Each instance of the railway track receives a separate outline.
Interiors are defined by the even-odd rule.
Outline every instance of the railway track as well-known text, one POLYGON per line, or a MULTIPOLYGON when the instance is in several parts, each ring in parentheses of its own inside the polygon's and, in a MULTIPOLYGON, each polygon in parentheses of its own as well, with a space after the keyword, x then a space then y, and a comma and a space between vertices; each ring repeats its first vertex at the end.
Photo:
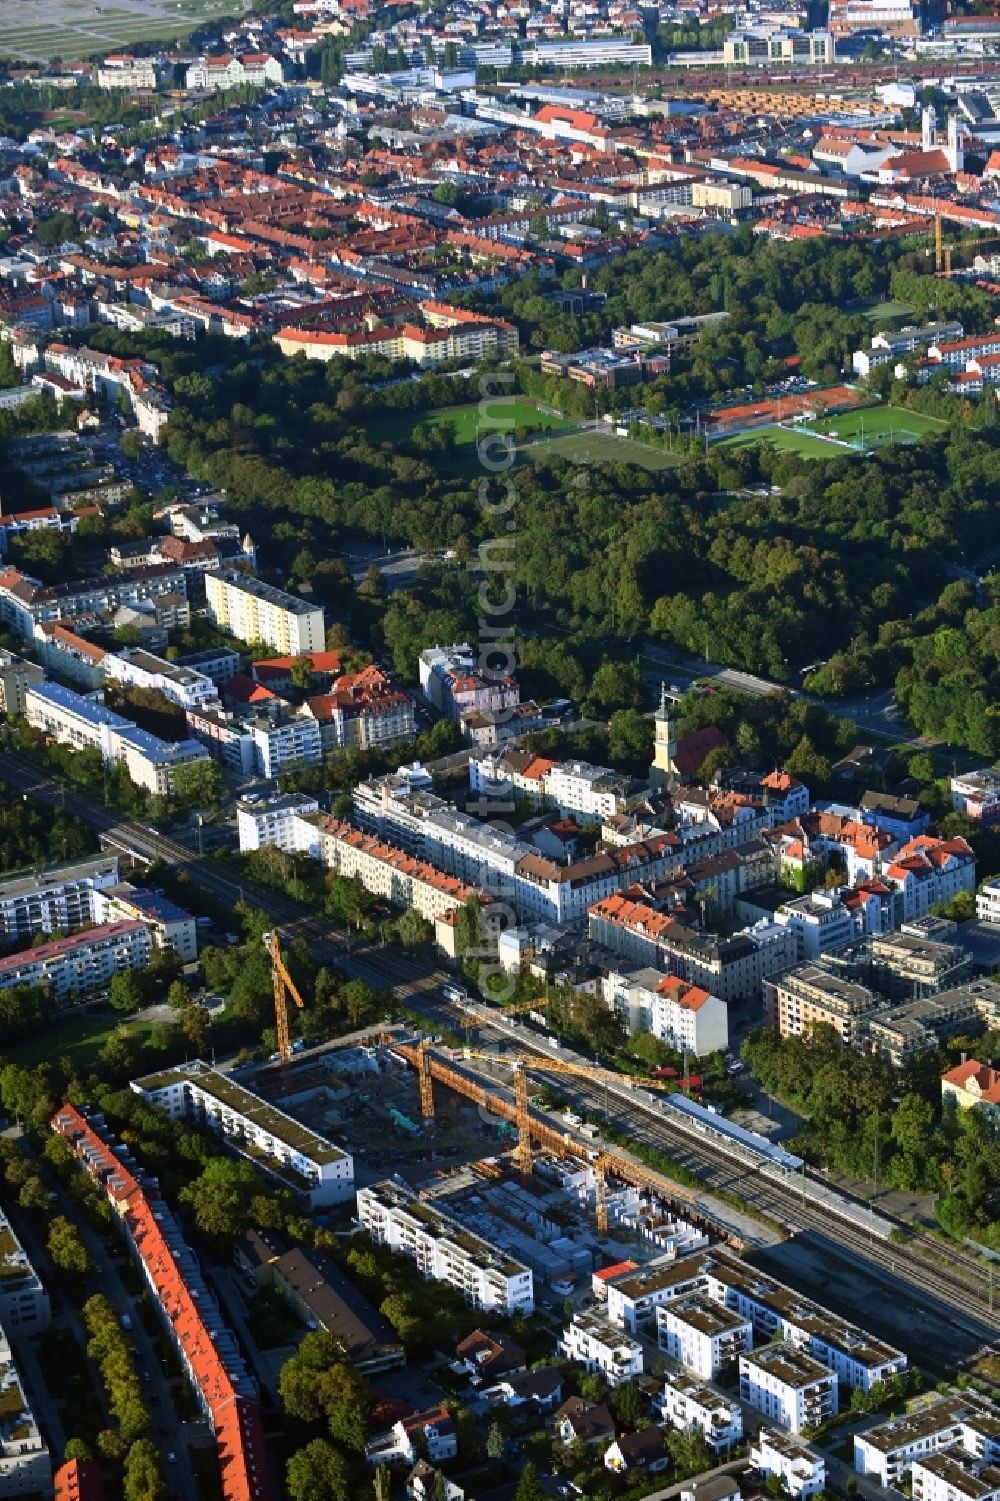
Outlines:
MULTIPOLYGON (((662 1111, 634 1097, 623 1103, 581 1080, 562 1077, 558 1093, 596 1117, 606 1116, 610 1123, 666 1153, 698 1175, 710 1193, 715 1188, 739 1194, 748 1204, 791 1230, 806 1229, 819 1233, 839 1250, 880 1268, 909 1287, 916 1298, 929 1292, 957 1313, 991 1331, 1000 1331, 1000 1317, 989 1308, 989 1274, 982 1265, 953 1245, 939 1250, 933 1243, 881 1241, 860 1223, 855 1227, 809 1202, 808 1193, 775 1181, 704 1138, 694 1138, 663 1118, 662 1111), (643 1123, 641 1134, 635 1130, 640 1117, 643 1123)), ((52 805, 66 808, 102 833, 107 843, 145 859, 160 858, 187 873, 205 889, 231 906, 243 899, 266 913, 292 936, 301 935, 349 974, 379 988, 391 989, 397 1001, 422 1010, 435 1025, 465 1026, 469 1020, 440 998, 440 987, 449 977, 441 970, 414 974, 414 962, 399 955, 369 948, 355 955, 347 951, 345 934, 280 893, 242 881, 212 861, 199 858, 181 844, 134 821, 122 820, 114 811, 50 777, 19 757, 0 751, 0 778, 52 805)), ((524 1027, 513 1034, 496 1028, 503 1014, 480 1018, 478 1026, 501 1041, 515 1038, 517 1050, 546 1054, 524 1027)))
MULTIPOLYGON (((1000 1313, 991 1309, 989 1269, 955 1245, 941 1246, 899 1222, 899 1231, 912 1237, 906 1241, 880 1238, 866 1221, 870 1208, 856 1200, 857 1223, 831 1215, 829 1209, 810 1200, 810 1187, 827 1185, 816 1174, 796 1175, 794 1182, 777 1179, 770 1170, 742 1161, 726 1148, 678 1126, 656 1103, 649 1104, 639 1094, 624 1101, 602 1087, 569 1075, 560 1075, 554 1088, 576 1108, 584 1110, 589 1117, 632 1132, 636 1139, 657 1148, 700 1177, 709 1192, 714 1189, 737 1194, 747 1203, 791 1231, 810 1230, 920 1291, 930 1291, 952 1311, 982 1329, 1000 1332, 1000 1313), (644 1120, 641 1132, 636 1129, 639 1115, 644 1120)), ((546 1057, 548 1052, 520 1028, 516 1035, 517 1051, 546 1057)), ((537 1077, 553 1087, 553 1077, 541 1071, 537 1077)))

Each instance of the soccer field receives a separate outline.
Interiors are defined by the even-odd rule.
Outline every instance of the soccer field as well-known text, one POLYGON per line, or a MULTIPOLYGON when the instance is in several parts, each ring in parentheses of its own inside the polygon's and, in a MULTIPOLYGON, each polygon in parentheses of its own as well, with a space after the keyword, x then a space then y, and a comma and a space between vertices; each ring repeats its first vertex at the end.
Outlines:
POLYGON ((526 397, 516 396, 511 398, 499 398, 484 407, 478 402, 428 411, 391 413, 372 422, 367 431, 376 442, 392 442, 407 441, 416 427, 424 424, 452 428, 456 446, 475 444, 483 436, 492 432, 508 433, 516 427, 534 430, 561 430, 572 426, 572 421, 526 397))
POLYGON ((762 426, 731 435, 712 445, 724 448, 742 448, 758 443, 766 443, 779 452, 793 452, 804 458, 822 458, 829 459, 844 455, 850 451, 839 444, 812 435, 801 427, 793 428, 778 426, 762 426))
POLYGON ((617 438, 606 433, 584 430, 532 443, 519 451, 520 455, 534 463, 543 462, 550 457, 560 457, 580 464, 599 463, 633 464, 654 471, 675 467, 684 462, 684 456, 648 446, 627 438, 617 438))
POLYGON ((214 16, 237 15, 247 8, 247 0, 113 0, 105 6, 92 0, 0 0, 0 56, 40 61, 56 56, 79 58, 111 51, 142 39, 154 40, 181 37, 214 16))
POLYGON ((808 431, 826 434, 861 448, 862 438, 865 450, 881 447, 891 442, 915 443, 928 434, 946 433, 949 425, 942 419, 906 409, 879 406, 853 410, 829 416, 807 426, 808 431))

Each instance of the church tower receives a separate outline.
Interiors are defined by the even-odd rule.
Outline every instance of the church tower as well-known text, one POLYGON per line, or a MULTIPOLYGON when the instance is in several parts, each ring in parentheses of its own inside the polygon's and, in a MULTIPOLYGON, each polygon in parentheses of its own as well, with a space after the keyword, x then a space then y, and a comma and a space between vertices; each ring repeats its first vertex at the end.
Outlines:
POLYGON ((676 779, 676 755, 677 747, 676 732, 671 707, 667 701, 665 684, 661 684, 661 697, 660 704, 654 715, 655 732, 654 741, 654 760, 650 768, 650 783, 655 787, 664 787, 676 779))
POLYGON ((935 109, 931 104, 923 109, 921 119, 921 146, 923 151, 928 152, 936 148, 937 144, 937 118, 935 109))

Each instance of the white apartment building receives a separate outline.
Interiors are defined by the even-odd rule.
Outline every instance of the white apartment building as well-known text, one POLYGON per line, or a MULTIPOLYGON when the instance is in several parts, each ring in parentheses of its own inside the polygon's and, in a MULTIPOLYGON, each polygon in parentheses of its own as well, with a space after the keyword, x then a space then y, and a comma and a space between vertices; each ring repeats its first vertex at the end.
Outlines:
POLYGON ((499 1315, 530 1314, 534 1311, 533 1274, 526 1266, 463 1227, 458 1221, 422 1199, 411 1189, 397 1180, 385 1180, 357 1191, 357 1217, 376 1244, 383 1244, 415 1261, 423 1277, 446 1282, 460 1291, 471 1306, 499 1315))
POLYGON ((196 919, 159 892, 136 888, 127 882, 91 892, 91 908, 93 920, 100 924, 107 924, 121 919, 138 921, 147 925, 154 948, 174 950, 183 964, 192 963, 198 958, 196 919))
POLYGON ((913 1501, 1000 1501, 1000 1465, 978 1462, 961 1453, 942 1452, 914 1462, 910 1473, 913 1501))
POLYGON ((277 777, 281 771, 295 765, 317 764, 322 760, 323 752, 320 728, 314 719, 301 715, 278 716, 262 715, 244 722, 244 729, 252 745, 254 769, 260 776, 271 779, 277 777))
MULTIPOLYGON (((48 1294, 13 1231, 4 1213, 0 1209, 0 1330, 17 1335, 28 1333, 41 1333, 51 1322, 51 1312, 48 1294)), ((0 1495, 4 1494, 2 1470, 0 1466, 0 1495)))
POLYGON ((1000 880, 994 879, 983 883, 976 896, 976 915, 979 920, 996 924, 1000 924, 1000 880))
POLYGON ((742 1410, 739 1403, 707 1384, 692 1377, 678 1375, 667 1377, 660 1403, 661 1420, 679 1431, 695 1431, 701 1434, 708 1447, 718 1456, 727 1453, 743 1439, 742 1410))
POLYGON ((693 1295, 661 1305, 656 1312, 658 1347, 667 1355, 704 1380, 712 1380, 727 1366, 733 1365, 742 1355, 753 1348, 753 1327, 750 1319, 701 1294, 693 1295))
POLYGON ((794 898, 778 907, 774 916, 775 923, 789 928, 795 935, 797 963, 817 959, 821 953, 844 946, 857 935, 853 915, 842 903, 839 890, 818 890, 808 895, 794 898))
POLYGON ((763 1426, 750 1450, 750 1463, 766 1478, 777 1477, 786 1493, 795 1501, 817 1495, 826 1489, 826 1465, 824 1459, 806 1444, 793 1438, 787 1433, 763 1426))
POLYGON ((569 1327, 564 1329, 557 1345, 557 1353, 583 1367, 586 1372, 599 1374, 611 1388, 642 1374, 644 1367, 643 1349, 640 1342, 608 1323, 596 1313, 584 1311, 576 1315, 569 1327))
POLYGON ((880 872, 881 879, 900 893, 901 920, 907 922, 927 915, 935 905, 952 900, 963 890, 974 894, 976 885, 976 857, 971 847, 964 838, 939 839, 928 835, 920 835, 902 846, 880 872))
POLYGON ((102 704, 55 683, 32 684, 25 694, 25 716, 29 725, 58 741, 76 750, 97 746, 108 763, 113 759, 113 732, 135 728, 130 721, 109 710, 102 704))
POLYGON ((97 87, 103 90, 154 90, 158 84, 153 63, 150 59, 138 59, 129 55, 108 55, 97 71, 97 87))
POLYGON ((838 1413, 838 1379, 836 1373, 803 1351, 780 1340, 739 1356, 740 1399, 758 1410, 771 1422, 789 1432, 800 1433, 807 1428, 815 1428, 838 1413))
POLYGON ((45 682, 31 686, 26 695, 25 716, 29 724, 62 743, 79 750, 92 746, 100 750, 105 763, 123 763, 132 781, 155 795, 166 796, 173 790, 173 777, 177 766, 208 761, 208 752, 195 740, 168 742, 135 725, 129 720, 109 710, 103 705, 58 684, 45 682))
POLYGON ((698 1292, 752 1320, 755 1341, 783 1340, 786 1345, 804 1351, 836 1375, 842 1387, 858 1387, 867 1393, 874 1384, 906 1372, 907 1356, 767 1274, 716 1248, 677 1260, 660 1271, 659 1308, 698 1292))
MULTIPOLYGON (((656 1323, 657 1308, 676 1296, 671 1264, 666 1267, 656 1265, 641 1267, 595 1285, 595 1291, 599 1288, 601 1297, 606 1301, 606 1315, 610 1323, 631 1333, 643 1331, 656 1323)), ((679 1251, 681 1256, 688 1256, 691 1250, 699 1250, 701 1245, 679 1251)))
POLYGON ((243 642, 262 642, 281 655, 294 655, 323 650, 325 645, 324 613, 322 608, 263 582, 250 575, 231 569, 205 575, 206 601, 211 622, 243 642))
POLYGON ((623 811, 627 800, 628 778, 609 769, 583 762, 577 761, 555 764, 544 778, 543 785, 546 801, 559 809, 562 814, 571 816, 579 823, 600 822, 623 811))
POLYGON ((286 853, 303 852, 319 855, 318 835, 314 826, 306 821, 320 810, 316 798, 300 793, 289 793, 263 798, 245 798, 237 804, 237 825, 240 853, 246 853, 271 844, 286 853))
POLYGON ((104 855, 96 858, 10 876, 0 883, 0 935, 5 941, 40 934, 77 929, 94 920, 93 901, 94 892, 115 886, 120 881, 118 855, 104 855))
POLYGON ((171 700, 185 708, 195 708, 216 701, 218 697, 216 685, 209 677, 194 670, 166 660, 140 649, 124 648, 118 654, 107 652, 102 663, 105 676, 119 682, 124 686, 133 686, 158 690, 171 700))
POLYGON ((148 964, 152 948, 150 933, 145 923, 124 920, 97 927, 21 952, 0 958, 0 990, 20 985, 47 987, 61 1000, 73 993, 88 993, 107 983, 115 973, 132 968, 141 968, 148 964))
POLYGON ((47 1493, 52 1489, 52 1465, 50 1455, 26 1396, 24 1387, 14 1361, 6 1332, 0 1329, 0 1497, 47 1493))
POLYGON ((873 1478, 882 1486, 898 1490, 907 1481, 913 1464, 944 1451, 952 1451, 994 1464, 1000 1463, 1000 1403, 986 1395, 968 1390, 933 1398, 929 1403, 854 1436, 854 1467, 857 1473, 873 1478))
POLYGON ((637 970, 613 970, 604 979, 604 993, 609 1005, 621 1015, 630 1033, 647 1031, 677 1050, 704 1056, 728 1046, 728 1008, 725 1002, 705 989, 653 968, 637 970))
POLYGON ((190 1119, 217 1132, 232 1149, 254 1162, 312 1207, 345 1202, 354 1194, 354 1166, 352 1156, 200 1059, 131 1081, 132 1091, 173 1119, 190 1119))

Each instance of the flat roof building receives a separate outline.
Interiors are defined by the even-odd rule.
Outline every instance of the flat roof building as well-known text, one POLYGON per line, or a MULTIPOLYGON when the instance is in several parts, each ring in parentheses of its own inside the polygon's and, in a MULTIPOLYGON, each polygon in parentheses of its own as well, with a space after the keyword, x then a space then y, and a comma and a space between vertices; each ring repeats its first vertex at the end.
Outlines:
POLYGON ((382 1244, 414 1260, 424 1276, 449 1283, 463 1293, 470 1305, 506 1316, 534 1312, 533 1273, 519 1261, 490 1245, 486 1240, 470 1232, 455 1219, 419 1198, 413 1190, 397 1180, 386 1180, 357 1191, 358 1218, 376 1244, 382 1244))
POLYGON ((188 1118, 217 1132, 235 1152, 245 1156, 312 1206, 344 1202, 352 1197, 354 1190, 353 1157, 228 1076, 198 1059, 180 1066, 130 1081, 133 1092, 174 1119, 188 1118))

